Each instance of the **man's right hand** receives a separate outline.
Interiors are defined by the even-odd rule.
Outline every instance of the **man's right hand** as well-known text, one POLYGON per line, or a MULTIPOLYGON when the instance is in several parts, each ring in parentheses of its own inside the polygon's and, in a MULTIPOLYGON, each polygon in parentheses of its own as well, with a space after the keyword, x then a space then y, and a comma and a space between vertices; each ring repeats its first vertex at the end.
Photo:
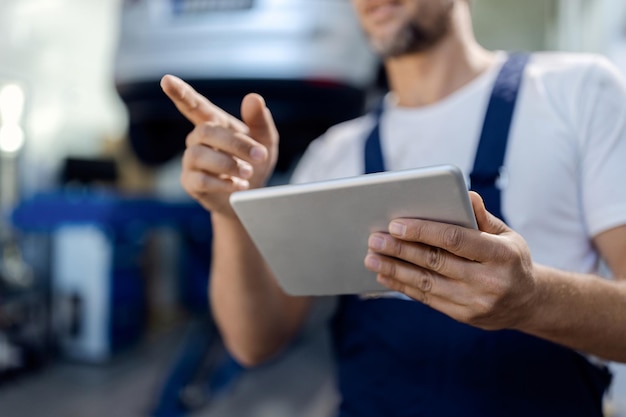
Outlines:
POLYGON ((189 85, 180 79, 171 75, 165 75, 161 81, 161 87, 183 115, 195 125, 194 130, 186 137, 186 149, 183 156, 182 165, 181 184, 186 191, 212 213, 229 216, 234 215, 228 199, 232 192, 249 188, 257 188, 264 185, 274 169, 278 154, 278 134, 271 114, 262 97, 257 94, 249 94, 242 100, 241 111, 243 122, 229 114, 198 93, 189 85))

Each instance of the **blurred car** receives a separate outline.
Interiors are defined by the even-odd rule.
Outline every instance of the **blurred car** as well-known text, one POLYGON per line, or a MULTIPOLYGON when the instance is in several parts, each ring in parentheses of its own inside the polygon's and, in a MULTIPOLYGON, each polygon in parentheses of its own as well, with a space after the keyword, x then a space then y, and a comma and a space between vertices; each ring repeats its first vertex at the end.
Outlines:
POLYGON ((186 80, 213 102, 238 116, 241 99, 247 93, 253 91, 263 95, 272 111, 281 134, 280 156, 277 170, 287 170, 312 139, 324 132, 329 126, 357 116, 363 112, 368 92, 379 76, 379 62, 371 52, 355 17, 349 0, 125 0, 122 5, 118 47, 115 59, 115 80, 118 93, 128 109, 130 122, 129 135, 135 151, 145 164, 161 164, 183 149, 184 139, 190 128, 159 89, 159 80, 165 73, 172 73, 186 80))

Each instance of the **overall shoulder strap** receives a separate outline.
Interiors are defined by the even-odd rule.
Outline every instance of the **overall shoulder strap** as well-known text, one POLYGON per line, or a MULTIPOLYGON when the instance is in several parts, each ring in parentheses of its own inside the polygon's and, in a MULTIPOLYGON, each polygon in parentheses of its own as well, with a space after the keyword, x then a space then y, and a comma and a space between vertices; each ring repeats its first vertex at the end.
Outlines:
POLYGON ((501 209, 501 196, 497 183, 503 164, 516 102, 523 78, 524 70, 531 56, 526 53, 511 54, 503 65, 495 82, 487 109, 470 179, 471 189, 479 193, 482 197, 488 210, 493 214, 504 220, 501 209))
MULTIPOLYGON (((517 98, 523 78, 523 73, 530 56, 526 53, 511 54, 502 67, 495 81, 486 113, 472 171, 470 175, 471 188, 482 196, 488 210, 498 217, 503 218, 501 211, 500 191, 496 184, 504 159, 511 124, 517 98)), ((364 150, 364 170, 366 174, 385 171, 385 164, 380 139, 380 120, 384 107, 382 99, 371 112, 375 120, 375 124, 366 140, 364 150)))
POLYGON ((376 106, 371 112, 372 115, 375 121, 375 124, 365 142, 364 155, 364 173, 369 174, 378 172, 382 172, 386 170, 384 162, 383 152, 382 151, 380 137, 380 121, 384 107, 384 99, 378 102, 376 106))

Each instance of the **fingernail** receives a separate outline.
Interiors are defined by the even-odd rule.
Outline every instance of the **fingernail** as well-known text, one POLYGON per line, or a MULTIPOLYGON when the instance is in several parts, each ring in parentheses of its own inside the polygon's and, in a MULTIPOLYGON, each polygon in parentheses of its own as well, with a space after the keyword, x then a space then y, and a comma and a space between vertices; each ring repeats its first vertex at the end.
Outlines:
POLYGON ((397 222, 391 222, 389 229, 390 233, 397 236, 404 236, 406 232, 406 227, 404 224, 397 222))
POLYGON ((251 177, 253 172, 253 167, 248 164, 240 161, 239 166, 239 174, 242 178, 247 179, 251 177))
POLYGON ((371 235, 368 241, 368 246, 373 249, 379 250, 383 250, 385 247, 385 240, 381 237, 377 235, 371 235))
POLYGON ((365 259, 365 265, 370 269, 377 271, 380 267, 380 261, 376 257, 371 255, 367 255, 365 259))
POLYGON ((376 279, 377 279, 377 282, 384 286, 389 287, 391 286, 391 281, 389 278, 379 275, 378 275, 376 279))
POLYGON ((233 178, 233 182, 236 188, 240 190, 245 190, 249 188, 249 182, 246 180, 234 177, 233 178))
POLYGON ((261 147, 255 146, 250 151, 250 155, 253 160, 260 162, 266 159, 266 151, 265 149, 261 147))

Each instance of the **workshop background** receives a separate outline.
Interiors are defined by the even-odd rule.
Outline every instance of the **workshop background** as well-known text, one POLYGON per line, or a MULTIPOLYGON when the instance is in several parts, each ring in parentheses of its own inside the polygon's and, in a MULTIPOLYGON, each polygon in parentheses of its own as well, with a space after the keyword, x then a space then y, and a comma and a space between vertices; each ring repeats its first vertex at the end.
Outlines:
MULTIPOLYGON (((360 115, 385 89, 384 74, 377 59, 369 51, 346 0, 0 0, 0 417, 272 416, 330 417, 337 400, 333 387, 332 366, 324 322, 333 307, 331 299, 321 301, 302 335, 284 358, 252 371, 243 371, 225 352, 208 313, 206 290, 210 260, 211 231, 209 214, 185 196, 178 182, 179 158, 189 126, 159 90, 159 78, 167 72, 181 76, 221 106, 236 114, 243 94, 255 90, 264 94, 282 132, 280 162, 272 183, 284 183, 307 144, 332 124, 360 115)), ((626 3, 622 0, 474 0, 476 34, 485 46, 496 49, 585 51, 607 55, 626 74, 626 3)), ((606 417, 626 417, 626 365, 614 365, 615 383, 606 404, 606 417)))

